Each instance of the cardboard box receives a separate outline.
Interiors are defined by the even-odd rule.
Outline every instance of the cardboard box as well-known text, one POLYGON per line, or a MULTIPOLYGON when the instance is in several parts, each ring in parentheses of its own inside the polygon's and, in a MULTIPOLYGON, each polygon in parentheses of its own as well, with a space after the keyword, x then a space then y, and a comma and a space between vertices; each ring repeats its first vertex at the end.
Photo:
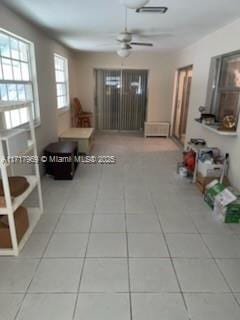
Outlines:
POLYGON ((211 209, 214 209, 214 204, 216 196, 222 192, 226 187, 217 180, 213 180, 215 181, 209 182, 211 183, 206 186, 206 190, 204 198, 205 202, 209 205, 211 209))
MULTIPOLYGON (((17 237, 18 243, 20 242, 27 230, 29 226, 29 223, 27 211, 24 207, 20 207, 15 211, 14 215, 16 230, 17 237)), ((12 248, 12 245, 10 232, 8 220, 8 216, 5 215, 0 217, 0 248, 3 249, 7 249, 12 248)))
POLYGON ((219 178, 221 176, 223 168, 223 164, 212 164, 200 161, 198 161, 198 170, 204 178, 205 177, 212 177, 219 178))
MULTIPOLYGON (((5 197, 0 195, 0 208, 6 208, 7 204, 6 206, 6 202, 5 197)), ((13 199, 13 197, 10 198, 13 199)))
POLYGON ((222 221, 226 223, 240 223, 240 194, 236 195, 231 191, 227 189, 226 189, 215 198, 214 211, 215 216, 222 221))
POLYGON ((233 203, 228 205, 227 207, 217 206, 217 203, 215 206, 215 214, 219 217, 221 217, 221 220, 225 222, 226 223, 240 223, 240 199, 239 199, 235 202, 233 203))
POLYGON ((240 223, 240 199, 239 197, 236 201, 227 206, 227 208, 225 214, 225 223, 240 223))
MULTIPOLYGON (((196 183, 197 188, 198 188, 201 193, 205 194, 207 185, 216 179, 215 177, 205 177, 201 175, 202 174, 198 172, 196 183)), ((229 178, 225 177, 223 183, 223 185, 227 187, 230 186, 229 178)))

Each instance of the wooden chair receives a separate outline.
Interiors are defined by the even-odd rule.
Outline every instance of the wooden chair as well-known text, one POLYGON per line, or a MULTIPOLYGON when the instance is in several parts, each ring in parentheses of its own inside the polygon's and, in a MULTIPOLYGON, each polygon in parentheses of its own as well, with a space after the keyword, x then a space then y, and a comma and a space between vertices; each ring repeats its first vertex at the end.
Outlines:
POLYGON ((90 112, 84 112, 82 108, 82 106, 79 99, 76 97, 77 98, 73 98, 72 105, 72 117, 73 127, 91 128, 91 123, 92 113, 90 112))

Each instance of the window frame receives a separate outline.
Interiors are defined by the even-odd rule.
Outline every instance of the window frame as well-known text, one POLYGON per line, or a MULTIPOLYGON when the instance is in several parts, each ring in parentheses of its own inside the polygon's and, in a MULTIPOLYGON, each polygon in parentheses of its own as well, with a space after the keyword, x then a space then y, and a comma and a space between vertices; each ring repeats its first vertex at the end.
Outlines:
POLYGON ((65 112, 69 110, 70 108, 70 98, 69 79, 69 69, 68 58, 57 53, 54 53, 54 71, 55 77, 56 91, 57 109, 59 113, 65 112), (58 96, 57 86, 58 84, 65 85, 66 91, 66 95, 58 96), (64 69, 62 70, 56 68, 55 58, 58 58, 64 61, 64 69), (64 81, 62 82, 57 81, 56 72, 57 71, 63 71, 64 73, 64 81), (58 97, 66 97, 66 105, 59 107, 58 102, 58 97))
POLYGON ((216 119, 219 123, 220 106, 221 94, 226 93, 231 93, 235 92, 239 93, 239 98, 237 107, 236 112, 236 120, 238 125, 240 113, 240 87, 222 87, 220 84, 223 71, 224 73, 223 64, 225 59, 230 59, 235 56, 240 56, 240 50, 228 53, 216 56, 211 59, 210 67, 210 71, 209 75, 207 92, 206 103, 205 105, 209 108, 210 113, 214 114, 216 117, 216 119))
MULTIPOLYGON (((24 43, 28 46, 28 55, 29 61, 28 60, 29 74, 29 80, 7 80, 1 79, 0 82, 2 84, 11 84, 16 85, 27 84, 31 84, 32 90, 32 96, 33 100, 32 101, 33 107, 34 125, 39 126, 41 122, 40 113, 39 92, 38 92, 37 69, 36 63, 35 46, 33 42, 16 34, 9 31, 5 29, 0 27, 0 33, 2 33, 10 38, 15 39, 24 43)), ((8 130, 24 127, 26 127, 27 121, 16 126, 9 128, 8 130)), ((4 127, 7 128, 7 125, 5 117, 3 117, 2 120, 4 127)), ((10 58, 6 57, 12 61, 22 61, 14 58, 13 58, 10 53, 10 58)), ((6 58, 0 55, 0 59, 6 58)), ((3 75, 3 69, 2 72, 3 75)))

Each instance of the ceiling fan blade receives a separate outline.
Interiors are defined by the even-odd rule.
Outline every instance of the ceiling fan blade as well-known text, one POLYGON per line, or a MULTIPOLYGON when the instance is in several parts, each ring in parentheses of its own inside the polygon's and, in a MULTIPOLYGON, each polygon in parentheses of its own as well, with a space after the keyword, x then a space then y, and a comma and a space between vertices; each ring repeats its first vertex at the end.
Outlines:
POLYGON ((153 44, 151 43, 135 42, 132 42, 129 44, 137 46, 142 46, 153 47, 153 44))
POLYGON ((166 30, 167 31, 163 31, 156 29, 150 29, 146 30, 142 29, 130 29, 130 31, 133 35, 141 37, 171 37, 172 35, 172 33, 171 32, 166 30))

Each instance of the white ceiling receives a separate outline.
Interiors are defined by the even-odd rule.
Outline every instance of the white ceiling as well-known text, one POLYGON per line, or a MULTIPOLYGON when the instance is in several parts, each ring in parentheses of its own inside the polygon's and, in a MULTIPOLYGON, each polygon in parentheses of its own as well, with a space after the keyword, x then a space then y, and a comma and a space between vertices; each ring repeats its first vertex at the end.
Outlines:
MULTIPOLYGON (((124 9, 120 4, 120 0, 8 0, 0 0, 16 11, 27 17, 35 23, 47 29, 54 37, 73 49, 92 51, 111 51, 116 49, 116 44, 115 39, 119 31, 123 30, 124 22, 124 9)), ((133 10, 128 10, 128 27, 131 32, 135 30, 144 32, 145 37, 136 36, 134 40, 150 41, 154 43, 154 48, 138 48, 138 50, 172 50, 183 47, 199 39, 205 35, 235 20, 240 17, 240 0, 151 0, 149 5, 155 5, 166 6, 170 9, 165 15, 155 14, 138 14, 133 10)))

